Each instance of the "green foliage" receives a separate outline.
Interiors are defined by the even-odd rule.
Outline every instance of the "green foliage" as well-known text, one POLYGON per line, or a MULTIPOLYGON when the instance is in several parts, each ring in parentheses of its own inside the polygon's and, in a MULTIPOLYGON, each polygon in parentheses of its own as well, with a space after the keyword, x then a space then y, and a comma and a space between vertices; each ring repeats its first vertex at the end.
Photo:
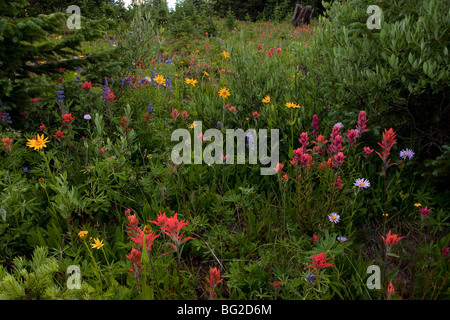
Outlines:
POLYGON ((62 68, 74 71, 76 67, 85 67, 92 70, 97 69, 91 73, 93 78, 107 76, 109 72, 102 72, 106 67, 111 73, 111 68, 117 68, 119 63, 115 62, 107 64, 114 56, 114 52, 110 50, 95 53, 81 60, 75 54, 80 51, 80 44, 100 38, 107 28, 112 26, 112 22, 106 19, 93 21, 81 21, 82 28, 73 32, 66 30, 67 36, 62 37, 61 34, 67 18, 67 14, 57 13, 46 16, 42 15, 35 18, 27 17, 14 19, 3 17, 0 22, 0 64, 1 68, 0 75, 0 100, 3 105, 2 109, 7 110, 15 109, 21 111, 31 104, 30 99, 41 93, 44 89, 51 90, 51 81, 57 80, 62 68), (59 34, 56 40, 48 37, 52 34, 59 34))
MULTIPOLYGON (((447 147, 422 171, 420 143, 399 138, 390 151, 391 168, 381 176, 381 134, 387 125, 399 125, 400 119, 386 119, 392 99, 391 93, 370 91, 375 80, 364 75, 363 62, 393 73, 389 63, 375 53, 383 30, 368 31, 362 25, 368 16, 343 2, 332 5, 330 20, 294 31, 285 17, 290 15, 289 1, 270 1, 270 11, 244 11, 256 1, 226 7, 222 20, 212 8, 218 3, 189 0, 178 4, 176 12, 167 13, 165 1, 153 1, 126 11, 130 23, 107 20, 82 21, 93 28, 72 32, 61 28, 62 14, 24 18, 9 10, 5 29, 16 35, 19 24, 35 23, 39 41, 32 44, 48 54, 38 71, 43 83, 27 96, 21 113, 13 115, 14 130, 8 123, 8 113, 1 113, 0 172, 0 294, 3 299, 334 299, 447 299, 445 285, 448 260, 448 193, 445 188, 447 147), (207 129, 279 129, 280 172, 262 177, 260 164, 174 164, 171 151, 178 142, 170 139, 175 129, 186 129, 193 140, 197 134, 191 123, 201 119, 205 137, 207 129), (319 136, 327 141, 336 122, 342 122, 340 133, 345 161, 336 166, 334 154, 327 151, 329 142, 319 149, 319 136), (184 242, 166 231, 158 214, 174 217, 189 223, 178 232, 194 238, 184 242), (347 132, 357 126, 359 110, 368 111, 368 132, 358 135, 353 144, 347 132), (367 289, 367 267, 374 264, 381 268, 381 290, 367 289), (79 265, 82 278, 81 289, 67 290, 68 266, 79 265), (249 21, 259 12, 272 19, 275 6, 277 22, 244 22, 234 19, 244 13, 249 21), (38 152, 25 144, 36 136, 36 130, 50 141, 38 152), (223 281, 211 292, 205 277, 216 266, 223 281), (301 150, 299 135, 308 133, 307 158, 293 159, 301 150), (389 229, 403 239, 390 248, 382 241, 389 229), (399 151, 407 147, 418 152, 413 159, 400 159, 399 151), (141 232, 155 237, 150 251, 144 249, 148 237, 139 244, 141 232), (357 178, 367 178, 372 185, 365 190, 354 185, 357 178), (318 131, 313 135, 310 121, 315 113, 320 118, 318 131), (224 100, 217 94, 221 88, 229 88, 231 96, 224 100), (389 297, 386 287, 392 279, 397 293, 389 297), (415 203, 433 210, 425 218, 415 203), (58 49, 68 60, 59 61, 51 52, 58 49), (330 220, 329 213, 340 214, 340 222, 330 220), (56 91, 64 93, 64 103, 56 100, 56 91), (60 27, 44 29, 53 20, 60 27), (288 108, 287 102, 299 104, 300 108, 288 108), (320 253, 327 262, 314 260, 320 253), (363 147, 376 150, 368 156, 363 147), (57 69, 66 62, 66 71, 57 69), (164 79, 158 85, 156 74, 164 79), (130 255, 137 249, 139 258, 130 255), (366 81, 364 89, 357 81, 366 81), (41 98, 30 103, 29 97, 41 98), (350 24, 356 17, 360 24, 350 24)), ((423 9, 396 6, 389 12, 389 40, 402 45, 398 55, 404 58, 405 44, 392 33, 395 23, 405 23, 407 13, 412 16, 423 9)), ((5 81, 31 77, 24 54, 9 67, 17 69, 16 79, 4 74, 5 81)), ((405 77, 423 76, 407 70, 403 60, 398 62, 405 77)), ((395 50, 388 42, 380 53, 395 50)), ((361 10, 366 3, 355 1, 350 2, 361 10)), ((434 51, 424 54, 428 60, 436 56, 434 51)), ((249 138, 245 139, 246 150, 252 147, 249 138)), ((407 80, 416 87, 421 83, 407 80)), ((212 141, 205 139, 204 148, 212 141)))
POLYGON ((421 146, 441 145, 448 141, 449 135, 448 126, 444 119, 448 118, 448 85, 449 74, 448 63, 448 12, 445 1, 436 0, 430 1, 396 1, 378 4, 382 11, 381 30, 367 28, 366 22, 369 17, 365 10, 372 2, 363 0, 353 0, 333 3, 327 6, 327 19, 321 19, 322 27, 317 29, 317 35, 312 46, 305 47, 300 45, 295 49, 295 54, 300 57, 299 63, 307 76, 303 84, 307 91, 314 91, 314 99, 323 107, 333 106, 333 110, 340 116, 348 112, 354 112, 359 108, 365 107, 373 121, 381 123, 386 127, 396 127, 400 136, 411 137, 421 146))

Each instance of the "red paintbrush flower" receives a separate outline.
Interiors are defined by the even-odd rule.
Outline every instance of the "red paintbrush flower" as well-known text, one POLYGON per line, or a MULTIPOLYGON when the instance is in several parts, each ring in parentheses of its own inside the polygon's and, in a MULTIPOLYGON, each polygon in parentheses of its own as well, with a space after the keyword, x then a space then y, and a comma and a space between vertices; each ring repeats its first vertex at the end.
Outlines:
POLYGON ((382 136, 382 143, 377 143, 381 146, 382 150, 382 153, 376 152, 380 157, 383 161, 383 174, 387 174, 386 173, 387 168, 391 166, 389 163, 390 161, 389 157, 391 148, 395 144, 396 140, 396 134, 392 128, 391 127, 388 131, 386 128, 382 136))
POLYGON ((45 131, 46 130, 46 126, 41 122, 41 124, 38 130, 36 131, 45 131))
POLYGON ((313 264, 311 265, 307 265, 307 267, 318 269, 326 268, 331 266, 334 264, 330 263, 327 263, 326 260, 326 252, 322 252, 324 253, 314 254, 312 256, 313 264))
POLYGON ((12 139, 5 137, 2 138, 3 147, 0 147, 1 149, 10 150, 12 149, 11 145, 12 141, 12 139))
POLYGON ((313 129, 312 134, 313 137, 316 138, 318 134, 319 126, 319 119, 317 115, 315 113, 313 116, 311 125, 313 129))
POLYGON ((385 239, 382 235, 383 241, 388 247, 392 247, 394 245, 399 241, 405 237, 399 237, 395 234, 391 234, 391 230, 390 229, 385 239))
POLYGON ((427 217, 432 211, 433 210, 426 208, 428 207, 423 207, 425 208, 419 208, 420 211, 423 217, 427 217))
POLYGON ((52 135, 55 137, 60 139, 64 139, 64 135, 63 137, 64 132, 59 130, 58 130, 56 134, 52 135))
POLYGON ((270 282, 268 283, 272 285, 276 288, 277 288, 281 285, 280 284, 284 282, 284 280, 277 282, 274 283, 270 282))
POLYGON ((72 117, 71 113, 65 113, 67 114, 62 114, 63 121, 60 122, 63 123, 67 124, 72 122, 75 118, 76 117, 72 117))
POLYGON ((83 86, 80 87, 86 91, 89 91, 92 85, 92 83, 90 82, 85 81, 83 86))
POLYGON ((216 294, 214 291, 215 287, 224 280, 222 279, 220 279, 220 270, 219 270, 216 268, 210 268, 209 274, 210 272, 210 278, 205 277, 206 280, 209 284, 209 286, 207 286, 207 289, 210 296, 210 298, 212 298, 216 296, 216 294))
POLYGON ((139 221, 136 215, 129 215, 127 216, 128 220, 128 224, 126 228, 130 230, 130 231, 126 233, 131 237, 137 237, 138 227, 139 221))
POLYGON ((143 231, 141 229, 137 229, 137 235, 136 237, 131 239, 137 245, 141 245, 140 247, 142 246, 144 239, 144 235, 145 237, 145 246, 148 251, 151 251, 154 240, 160 236, 158 235, 156 235, 155 232, 145 235, 143 231))
POLYGON ((366 112, 364 111, 360 111, 357 122, 358 137, 359 135, 359 137, 363 134, 361 133, 367 132, 367 128, 366 124, 368 120, 366 117, 366 112))
POLYGON ((167 218, 164 225, 164 226, 160 229, 164 231, 166 235, 170 237, 174 243, 175 244, 170 244, 174 249, 178 250, 178 247, 182 244, 189 240, 193 239, 195 239, 191 237, 187 237, 183 239, 184 232, 179 233, 183 228, 189 224, 188 222, 184 222, 184 220, 178 220, 177 216, 177 212, 173 217, 167 218))
POLYGON ((158 215, 156 221, 152 221, 148 220, 148 222, 153 223, 157 225, 161 228, 164 226, 167 220, 166 214, 165 212, 161 214, 160 210, 158 215))
POLYGON ((126 257, 127 258, 131 261, 133 265, 131 269, 129 270, 133 273, 137 273, 138 270, 140 270, 141 260, 142 253, 139 251, 133 248, 128 256, 127 254, 126 257), (138 267, 134 269, 133 267, 138 267))
POLYGON ((171 114, 172 117, 174 122, 176 122, 176 120, 179 115, 179 113, 177 109, 174 109, 171 114))

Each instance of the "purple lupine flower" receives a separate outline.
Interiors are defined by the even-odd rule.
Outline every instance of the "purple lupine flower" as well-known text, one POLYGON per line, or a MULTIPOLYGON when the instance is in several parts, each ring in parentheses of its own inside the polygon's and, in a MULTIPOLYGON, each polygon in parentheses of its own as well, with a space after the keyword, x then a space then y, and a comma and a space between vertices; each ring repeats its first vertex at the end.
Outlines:
POLYGON ((168 91, 171 91, 172 89, 171 85, 171 81, 168 76, 166 79, 166 87, 168 91))
POLYGON ((308 273, 306 277, 306 280, 311 284, 313 284, 313 281, 316 276, 314 274, 308 273))
POLYGON ((64 93, 64 89, 63 91, 60 85, 59 87, 60 91, 57 91, 57 103, 64 104, 64 99, 65 97, 64 93))
POLYGON ((151 100, 150 103, 149 102, 147 110, 149 113, 153 113, 154 111, 153 103, 151 100))

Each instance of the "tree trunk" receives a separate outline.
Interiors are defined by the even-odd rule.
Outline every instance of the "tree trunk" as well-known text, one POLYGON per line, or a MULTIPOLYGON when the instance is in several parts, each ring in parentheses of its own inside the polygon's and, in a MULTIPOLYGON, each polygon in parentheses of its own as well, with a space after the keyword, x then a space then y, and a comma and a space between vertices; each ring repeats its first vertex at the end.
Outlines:
POLYGON ((300 27, 306 24, 306 25, 310 24, 312 16, 314 9, 309 5, 304 6, 300 4, 296 4, 293 17, 290 21, 294 27, 300 27))

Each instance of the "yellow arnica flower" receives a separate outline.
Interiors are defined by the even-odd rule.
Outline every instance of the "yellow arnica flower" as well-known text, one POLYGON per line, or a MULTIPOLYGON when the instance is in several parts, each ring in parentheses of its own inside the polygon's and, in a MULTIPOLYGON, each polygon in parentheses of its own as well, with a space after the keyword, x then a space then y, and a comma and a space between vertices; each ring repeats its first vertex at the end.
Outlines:
POLYGON ((206 76, 210 76, 209 75, 205 70, 204 73, 206 76))
POLYGON ((45 148, 47 143, 49 142, 48 138, 45 138, 44 140, 44 135, 39 136, 39 133, 36 138, 31 139, 27 139, 28 141, 26 145, 27 146, 31 148, 34 148, 34 150, 38 150, 38 152, 41 148, 45 148))
POLYGON ((148 159, 152 159, 152 154, 148 154, 147 157, 148 159))
POLYGON ((222 54, 223 54, 225 58, 230 58, 229 52, 228 54, 226 51, 223 51, 222 54))
POLYGON ((100 248, 104 246, 103 240, 100 241, 97 237, 95 240, 94 238, 94 244, 91 244, 92 248, 100 249, 100 248))
POLYGON ((186 84, 190 84, 195 87, 195 84, 199 82, 198 81, 193 79, 185 78, 185 82, 186 84))
POLYGON ((80 231, 78 234, 79 237, 82 238, 88 234, 88 231, 80 231))
POLYGON ((193 123, 188 127, 191 129, 195 127, 196 126, 195 123, 193 123))
POLYGON ((419 207, 423 206, 419 203, 415 203, 414 206, 419 207))
POLYGON ((300 105, 298 105, 294 103, 289 102, 285 104, 286 107, 291 108, 300 108, 300 105))
POLYGON ((264 103, 269 103, 270 101, 270 96, 266 96, 262 101, 264 103))
POLYGON ((143 229, 143 232, 146 234, 148 234, 152 232, 152 227, 149 225, 145 225, 143 229))
POLYGON ((165 84, 165 78, 161 75, 158 74, 155 78, 152 79, 160 85, 163 84, 165 84))
POLYGON ((219 96, 223 98, 224 99, 228 98, 231 95, 229 90, 225 88, 223 88, 219 90, 219 96))

